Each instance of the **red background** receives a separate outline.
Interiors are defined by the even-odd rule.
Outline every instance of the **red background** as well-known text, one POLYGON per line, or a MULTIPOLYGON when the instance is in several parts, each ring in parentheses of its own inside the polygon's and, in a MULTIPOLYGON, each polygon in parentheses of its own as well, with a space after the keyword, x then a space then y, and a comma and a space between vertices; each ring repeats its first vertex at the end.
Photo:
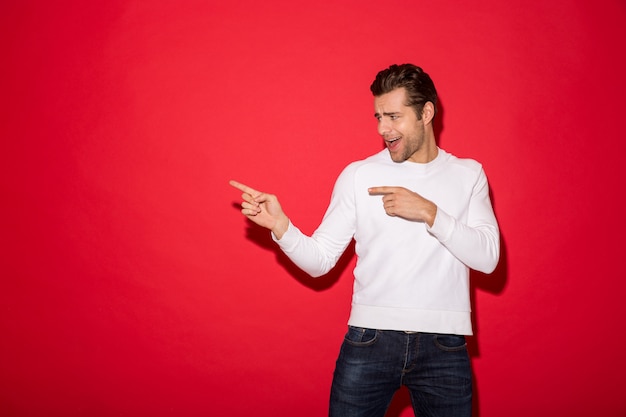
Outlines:
MULTIPOLYGON (((238 211, 239 192, 227 186, 231 177, 280 196, 286 212, 303 231, 311 233, 322 218, 336 176, 347 163, 381 150, 368 87, 377 71, 393 63, 411 62, 423 66, 436 82, 442 100, 440 145, 456 155, 481 160, 489 177, 503 241, 501 262, 493 275, 472 274, 476 335, 469 340, 476 379, 475 414, 480 417, 626 415, 624 303, 624 150, 626 6, 623 0, 438 2, 410 1, 181 1, 3 1, 0 7, 2 175, 0 326, 0 414, 4 416, 325 416, 332 373, 349 311, 353 257, 348 252, 336 270, 316 281, 296 270, 274 247, 267 233, 248 224, 238 211)), ((412 416, 406 392, 399 392, 389 416, 412 416)))

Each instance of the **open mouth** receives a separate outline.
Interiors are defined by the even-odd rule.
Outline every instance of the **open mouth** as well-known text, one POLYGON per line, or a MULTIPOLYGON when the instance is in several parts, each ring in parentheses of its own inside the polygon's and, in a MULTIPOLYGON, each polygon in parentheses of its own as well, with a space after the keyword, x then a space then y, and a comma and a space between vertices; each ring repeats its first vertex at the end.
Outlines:
POLYGON ((385 143, 386 143, 388 148, 394 148, 397 144, 400 139, 400 137, 393 137, 395 138, 385 139, 385 143))

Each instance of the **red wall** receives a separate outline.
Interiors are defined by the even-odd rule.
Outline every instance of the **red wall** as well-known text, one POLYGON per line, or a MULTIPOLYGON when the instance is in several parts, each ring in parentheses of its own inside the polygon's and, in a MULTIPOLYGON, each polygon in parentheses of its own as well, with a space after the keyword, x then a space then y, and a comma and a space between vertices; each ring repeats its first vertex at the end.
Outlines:
MULTIPOLYGON (((349 311, 353 257, 346 255, 337 270, 316 281, 295 270, 273 245, 267 233, 247 224, 238 211, 239 193, 226 184, 231 177, 279 195, 286 211, 305 232, 312 232, 323 214, 336 176, 347 163, 380 150, 369 87, 376 72, 392 63, 412 62, 423 66, 434 78, 442 99, 440 145, 452 153, 481 160, 489 177, 503 238, 502 260, 494 275, 473 274, 476 336, 470 340, 476 380, 476 416, 625 416, 624 247, 624 150, 626 6, 622 0, 575 1, 317 1, 306 4, 290 1, 109 1, 105 2, 10 0, 0 4, 2 162, 1 166, 0 414, 4 416, 325 416, 332 372, 349 311)), ((391 417, 412 415, 405 392, 393 403, 391 417)))

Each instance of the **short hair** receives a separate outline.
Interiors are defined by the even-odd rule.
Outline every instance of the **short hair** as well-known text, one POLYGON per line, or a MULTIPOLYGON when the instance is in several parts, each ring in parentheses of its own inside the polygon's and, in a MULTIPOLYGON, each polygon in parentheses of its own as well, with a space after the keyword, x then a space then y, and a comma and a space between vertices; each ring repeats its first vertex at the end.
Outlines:
POLYGON ((406 105, 414 108, 418 118, 421 120, 424 104, 429 101, 433 104, 436 116, 438 97, 434 84, 429 75, 423 71, 421 67, 409 63, 398 65, 395 64, 379 72, 370 87, 371 92, 377 97, 399 88, 405 88, 407 97, 407 101, 406 105))

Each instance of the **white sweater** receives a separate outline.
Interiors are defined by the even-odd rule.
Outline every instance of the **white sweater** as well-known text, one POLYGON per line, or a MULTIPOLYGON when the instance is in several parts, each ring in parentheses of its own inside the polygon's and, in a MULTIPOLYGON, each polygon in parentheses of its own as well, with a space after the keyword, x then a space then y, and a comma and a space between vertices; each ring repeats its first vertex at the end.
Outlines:
POLYGON ((472 159, 460 159, 440 149, 437 157, 429 163, 393 162, 386 150, 347 166, 337 179, 327 211, 320 225, 310 238, 292 224, 280 240, 273 238, 292 261, 313 277, 324 276, 334 265, 354 237, 357 259, 351 312, 348 324, 366 328, 472 335, 469 283, 469 268, 488 273, 495 269, 499 256, 499 231, 490 200, 487 178, 480 164, 472 159), (367 189, 375 186, 401 186, 416 192, 437 205, 437 213, 432 228, 425 224, 387 215, 384 210, 381 196, 370 196, 367 189))

